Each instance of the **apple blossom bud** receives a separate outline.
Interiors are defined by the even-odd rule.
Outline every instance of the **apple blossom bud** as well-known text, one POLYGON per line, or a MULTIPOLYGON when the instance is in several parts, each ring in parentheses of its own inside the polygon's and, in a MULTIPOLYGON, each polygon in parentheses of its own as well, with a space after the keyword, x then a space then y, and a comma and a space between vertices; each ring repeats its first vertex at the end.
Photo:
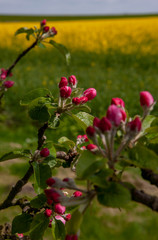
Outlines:
POLYGON ((61 215, 65 213, 66 207, 61 205, 60 203, 56 204, 55 205, 54 211, 58 214, 62 214, 61 215))
POLYGON ((80 97, 81 98, 77 97, 76 97, 72 99, 72 103, 76 105, 83 104, 85 104, 88 100, 88 98, 84 96, 80 97))
POLYGON ((51 187, 54 183, 56 183, 55 179, 51 177, 52 178, 48 178, 46 181, 46 184, 51 187))
POLYGON ((1 80, 5 80, 7 76, 7 70, 3 68, 1 68, 0 71, 1 72, 0 77, 1 80))
POLYGON ((64 178, 63 181, 65 182, 69 182, 70 178, 64 178))
POLYGON ((93 120, 93 126, 99 128, 100 120, 99 118, 95 117, 93 120))
POLYGON ((77 80, 75 76, 73 75, 72 74, 69 78, 69 82, 70 86, 75 87, 76 87, 77 83, 77 80))
POLYGON ((46 19, 43 19, 40 24, 41 24, 41 26, 47 25, 46 24, 46 19))
POLYGON ((74 236, 73 234, 71 240, 78 240, 78 236, 75 234, 74 236))
POLYGON ((118 107, 114 105, 110 105, 107 111, 107 115, 106 115, 109 121, 111 121, 115 126, 119 126, 121 122, 122 119, 123 121, 123 118, 120 108, 118 108, 118 107))
POLYGON ((82 192, 78 191, 75 191, 73 194, 74 197, 78 197, 82 196, 82 192))
POLYGON ((52 210, 50 209, 46 209, 44 213, 46 217, 50 218, 49 217, 51 216, 52 212, 52 210))
POLYGON ((92 126, 88 126, 90 127, 87 127, 86 132, 89 137, 94 137, 95 136, 95 132, 96 132, 94 128, 92 126))
POLYGON ((42 157, 46 157, 49 156, 50 152, 48 148, 43 148, 40 152, 40 154, 42 157))
POLYGON ((59 215, 55 216, 55 219, 58 220, 59 220, 65 225, 66 222, 64 218, 59 215))
POLYGON ((62 98, 66 98, 70 97, 72 91, 70 87, 66 86, 62 87, 60 89, 60 95, 62 98))
POLYGON ((52 221, 54 220, 50 219, 49 222, 49 223, 48 227, 51 228, 52 226, 52 221))
POLYGON ((43 29, 44 34, 45 33, 48 32, 50 28, 48 27, 50 26, 45 26, 43 29))
POLYGON ((136 117, 133 121, 129 122, 128 125, 131 131, 134 131, 139 132, 141 129, 142 124, 140 118, 138 117, 136 117))
POLYGON ((18 233, 17 233, 18 236, 21 240, 24 236, 21 232, 20 234, 18 233))
POLYGON ((59 88, 63 87, 68 85, 68 81, 66 77, 61 77, 61 80, 59 84, 59 88))
POLYGON ((100 121, 99 125, 99 129, 103 132, 105 132, 111 130, 112 126, 110 121, 109 121, 107 117, 103 117, 100 121))
POLYGON ((82 135, 78 135, 77 138, 77 139, 81 139, 82 137, 82 135))
POLYGON ((125 108, 125 104, 123 100, 120 98, 112 98, 111 105, 113 104, 117 106, 119 106, 125 108))
POLYGON ((83 146, 79 149, 83 150, 86 150, 86 146, 83 146))
POLYGON ((82 137, 84 140, 84 142, 88 142, 89 140, 87 136, 88 135, 83 135, 82 137))
POLYGON ((86 147, 87 150, 93 151, 98 149, 98 147, 96 145, 92 144, 88 144, 86 147))
POLYGON ((120 109, 120 110, 122 114, 122 121, 124 121, 124 123, 127 117, 126 112, 122 109, 120 109))
POLYGON ((71 219, 71 214, 69 213, 65 215, 65 220, 68 221, 71 219))
POLYGON ((45 189, 44 191, 47 198, 52 200, 56 203, 59 203, 60 201, 61 196, 57 190, 53 189, 45 189))
POLYGON ((8 81, 10 80, 6 81, 2 84, 7 88, 11 88, 14 84, 14 81, 8 81))
POLYGON ((57 33, 57 31, 55 27, 53 27, 52 26, 51 31, 55 36, 57 33))
POLYGON ((90 100, 91 100, 95 98, 97 94, 97 93, 96 89, 92 88, 88 88, 90 89, 85 90, 83 95, 87 97, 89 101, 90 100))
POLYGON ((146 91, 142 91, 141 93, 140 91, 140 104, 141 106, 145 106, 149 107, 154 103, 154 99, 153 96, 149 93, 151 92, 146 91))
POLYGON ((65 240, 72 240, 72 235, 66 235, 65 240))
POLYGON ((48 205, 52 205, 53 201, 54 200, 48 199, 47 198, 47 203, 48 205))

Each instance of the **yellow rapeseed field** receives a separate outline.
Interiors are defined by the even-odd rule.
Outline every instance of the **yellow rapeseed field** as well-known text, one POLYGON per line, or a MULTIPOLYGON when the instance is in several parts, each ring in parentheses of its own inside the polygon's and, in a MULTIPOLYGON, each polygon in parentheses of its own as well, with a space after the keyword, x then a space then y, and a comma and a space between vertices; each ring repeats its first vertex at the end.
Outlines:
MULTIPOLYGON (((142 18, 130 18, 114 19, 92 20, 86 20, 64 21, 47 22, 47 25, 51 26, 55 26, 58 32, 57 36, 53 39, 63 44, 68 47, 71 51, 78 50, 91 51, 100 52, 104 52, 110 49, 118 50, 127 53, 134 52, 138 51, 145 54, 153 54, 158 51, 158 17, 146 17, 142 18)), ((38 26, 40 22, 6 22, 4 23, 0 23, 0 46, 3 47, 15 48, 20 47, 24 48, 30 44, 24 37, 24 35, 19 35, 15 37, 14 34, 17 29, 21 27, 33 27, 34 25, 38 26)))

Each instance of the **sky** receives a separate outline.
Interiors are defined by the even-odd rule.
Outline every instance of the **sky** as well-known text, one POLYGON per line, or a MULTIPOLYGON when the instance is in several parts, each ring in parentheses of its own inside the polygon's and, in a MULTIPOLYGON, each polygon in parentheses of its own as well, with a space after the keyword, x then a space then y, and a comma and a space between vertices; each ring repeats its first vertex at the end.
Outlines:
POLYGON ((158 13, 158 0, 0 0, 0 14, 9 14, 42 15, 93 15, 114 14, 126 14, 149 13, 158 13))

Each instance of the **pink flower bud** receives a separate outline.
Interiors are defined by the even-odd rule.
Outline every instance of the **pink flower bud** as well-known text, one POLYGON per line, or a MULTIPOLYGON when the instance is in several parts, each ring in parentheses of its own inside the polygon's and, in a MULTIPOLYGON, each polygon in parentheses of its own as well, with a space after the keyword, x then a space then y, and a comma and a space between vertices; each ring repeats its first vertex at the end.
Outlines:
POLYGON ((0 78, 1 80, 5 80, 7 76, 7 70, 6 70, 3 68, 1 68, 0 71, 1 71, 0 78))
POLYGON ((64 178, 63 181, 65 182, 69 182, 70 179, 68 178, 64 178))
POLYGON ((96 89, 92 88, 88 88, 90 89, 85 90, 83 95, 87 97, 89 101, 90 100, 91 100, 95 98, 97 94, 97 93, 96 89))
POLYGON ((100 121, 99 125, 99 129, 103 132, 105 132, 111 130, 112 125, 111 124, 111 123, 108 119, 107 117, 103 117, 100 121))
POLYGON ((49 217, 51 216, 52 212, 52 210, 50 209, 46 209, 44 213, 46 217, 50 218, 49 217))
POLYGON ((61 80, 59 84, 59 88, 63 87, 68 85, 68 81, 66 77, 61 77, 61 80))
POLYGON ((55 219, 58 220, 59 220, 65 225, 66 222, 64 218, 59 215, 55 216, 55 219))
POLYGON ((65 240, 72 240, 72 235, 66 235, 65 240))
POLYGON ((126 112, 122 109, 120 109, 120 110, 122 114, 122 121, 124 121, 124 123, 127 117, 126 112))
POLYGON ((82 135, 78 135, 77 138, 77 139, 81 139, 82 137, 82 135))
POLYGON ((71 219, 71 214, 69 212, 67 215, 66 213, 65 220, 68 221, 71 219))
POLYGON ((52 26, 51 31, 55 36, 57 33, 57 31, 55 27, 53 27, 52 26))
POLYGON ((134 131, 139 132, 141 129, 142 124, 140 118, 138 117, 136 117, 133 121, 129 122, 128 125, 131 131, 134 131))
POLYGON ((92 126, 88 126, 90 127, 87 127, 86 132, 89 137, 94 137, 95 136, 95 132, 96 132, 94 128, 92 126))
POLYGON ((93 126, 99 128, 100 120, 99 118, 95 117, 93 120, 93 126))
POLYGON ((42 157, 46 157, 49 156, 50 152, 48 148, 43 148, 40 152, 40 154, 42 157))
POLYGON ((21 233, 22 234, 17 233, 17 234, 19 238, 23 238, 25 236, 21 233))
POLYGON ((56 182, 54 178, 50 177, 52 178, 50 178, 46 180, 46 184, 51 187, 55 182, 56 182))
POLYGON ((62 214, 61 215, 65 213, 66 207, 61 205, 60 203, 56 204, 55 205, 54 211, 58 214, 62 214))
POLYGON ((48 199, 47 198, 47 203, 48 205, 52 205, 53 201, 54 200, 48 199))
POLYGON ((82 137, 84 140, 84 142, 88 142, 89 140, 87 136, 88 135, 83 135, 82 137))
POLYGON ((82 150, 86 150, 86 146, 82 146, 81 149, 82 150))
POLYGON ((2 84, 7 88, 11 88, 14 84, 14 81, 8 81, 10 80, 6 81, 2 84))
POLYGON ((73 194, 74 197, 78 197, 82 196, 82 192, 78 191, 75 191, 73 194))
POLYGON ((77 84, 77 80, 75 76, 73 75, 72 74, 69 78, 69 84, 72 86, 76 86, 77 84))
POLYGON ((50 26, 45 26, 43 29, 44 34, 45 33, 48 32, 50 28, 48 27, 50 26))
POLYGON ((70 87, 66 86, 62 87, 60 89, 60 95, 62 98, 66 98, 70 97, 72 91, 70 87))
POLYGON ((52 200, 56 203, 59 203, 60 201, 61 195, 54 189, 45 189, 44 191, 47 198, 52 200))
POLYGON ((46 19, 43 19, 41 22, 41 26, 47 25, 46 24, 46 19))
POLYGON ((145 106, 149 107, 154 103, 154 99, 152 95, 147 91, 144 91, 140 92, 140 104, 141 106, 145 106))
POLYGON ((51 228, 52 226, 52 221, 54 220, 50 219, 49 222, 49 223, 48 227, 51 228))
POLYGON ((84 96, 80 97, 81 98, 77 97, 76 97, 72 99, 72 103, 76 105, 83 104, 85 104, 88 100, 88 98, 84 96))
POLYGON ((107 116, 108 120, 112 122, 115 126, 119 126, 121 122, 122 119, 123 121, 123 118, 120 108, 118 108, 118 107, 114 105, 110 105, 107 111, 107 116))
POLYGON ((112 98, 111 105, 114 104, 114 105, 119 106, 124 108, 125 106, 125 105, 124 101, 120 98, 112 98))
POLYGON ((99 148, 97 146, 93 144, 90 144, 86 146, 86 149, 92 151, 97 150, 99 148))

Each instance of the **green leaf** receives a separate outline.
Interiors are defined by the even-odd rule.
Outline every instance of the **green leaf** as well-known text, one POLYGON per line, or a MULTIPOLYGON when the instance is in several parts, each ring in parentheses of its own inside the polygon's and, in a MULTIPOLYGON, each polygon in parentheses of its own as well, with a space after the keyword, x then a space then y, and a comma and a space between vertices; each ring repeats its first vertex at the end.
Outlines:
POLYGON ((71 214, 71 218, 66 224, 67 235, 68 234, 76 234, 80 228, 80 226, 82 222, 83 218, 83 214, 77 209, 71 214))
POLYGON ((46 105, 47 101, 44 97, 40 97, 35 99, 29 104, 28 109, 28 113, 30 117, 34 120, 37 120, 41 122, 45 122, 49 120, 50 118, 50 114, 48 109, 46 105))
POLYGON ((32 220, 32 216, 26 213, 22 213, 22 214, 15 217, 12 222, 12 234, 19 233, 24 233, 28 231, 29 231, 32 220))
POLYGON ((59 220, 56 220, 55 218, 55 227, 54 231, 56 240, 64 240, 65 238, 65 227, 63 223, 59 220))
POLYGON ((21 27, 23 28, 19 28, 15 33, 15 36, 19 34, 26 33, 27 33, 28 29, 27 27, 21 27))
POLYGON ((70 63, 71 57, 70 53, 67 48, 63 45, 54 41, 55 40, 50 40, 49 43, 59 50, 62 54, 63 55, 64 55, 67 65, 71 64, 70 63))
POLYGON ((98 188, 98 195, 97 195, 99 203, 106 206, 111 207, 117 208, 123 207, 131 200, 131 196, 129 191, 124 187, 118 183, 114 182, 109 182, 106 186, 105 188, 98 188))
POLYGON ((45 48, 47 47, 42 43, 40 42, 39 41, 37 45, 39 45, 37 46, 44 49, 45 48))
POLYGON ((80 112, 76 114, 71 114, 72 118, 77 122, 79 126, 83 128, 84 132, 85 131, 87 127, 93 124, 93 119, 95 118, 91 115, 85 112, 80 112))
POLYGON ((152 123, 156 118, 155 116, 149 115, 144 119, 142 126, 143 131, 144 131, 150 127, 152 123))
POLYGON ((47 200, 45 194, 43 193, 41 194, 40 194, 30 201, 30 203, 31 207, 40 209, 41 208, 43 207, 47 200))
POLYGON ((98 172, 90 176, 89 179, 93 184, 97 186, 102 187, 104 188, 107 183, 108 178, 109 178, 113 175, 113 171, 110 169, 103 169, 98 172))
POLYGON ((52 99, 52 95, 51 92, 47 89, 43 88, 39 88, 34 90, 33 90, 26 94, 20 102, 21 105, 27 105, 33 101, 35 99, 40 97, 44 97, 46 98, 51 97, 52 99))
POLYGON ((85 105, 80 105, 82 106, 76 106, 75 109, 81 111, 88 113, 91 113, 91 108, 89 106, 85 105))
POLYGON ((31 228, 29 233, 30 233, 31 240, 36 240, 34 239, 42 240, 43 238, 44 233, 46 229, 48 226, 49 222, 49 218, 48 218, 42 213, 40 213, 35 216, 31 225, 31 228))
POLYGON ((13 151, 5 154, 0 158, 0 162, 2 162, 8 160, 19 158, 22 158, 29 157, 31 153, 30 150, 15 150, 17 151, 13 151))
POLYGON ((50 166, 45 164, 40 163, 40 165, 38 162, 34 162, 33 164, 34 172, 34 188, 36 193, 39 194, 47 187, 46 182, 46 180, 50 177, 51 177, 52 174, 50 166))
POLYGON ((84 89, 82 88, 77 88, 73 89, 71 94, 71 98, 78 97, 83 94, 84 89))
POLYGON ((52 141, 49 141, 47 142, 42 146, 49 149, 50 153, 50 155, 44 159, 43 163, 47 163, 50 167, 50 168, 54 168, 55 167, 57 163, 56 158, 56 150, 52 141))
POLYGON ((139 144, 137 144, 136 147, 135 147, 129 151, 129 157, 132 163, 141 168, 148 168, 156 172, 158 172, 158 156, 155 152, 151 150, 146 147, 139 144))
POLYGON ((63 144, 68 150, 74 148, 75 144, 74 142, 66 137, 62 136, 64 137, 61 137, 58 141, 58 143, 63 144))

